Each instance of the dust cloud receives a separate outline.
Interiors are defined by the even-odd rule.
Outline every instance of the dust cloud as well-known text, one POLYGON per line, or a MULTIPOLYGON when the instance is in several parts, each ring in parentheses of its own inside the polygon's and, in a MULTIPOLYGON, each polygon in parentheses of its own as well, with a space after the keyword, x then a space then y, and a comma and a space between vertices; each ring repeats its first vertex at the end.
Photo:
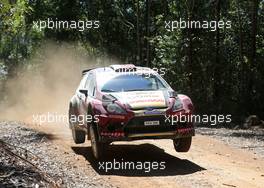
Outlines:
POLYGON ((36 56, 32 58, 26 66, 22 67, 17 77, 7 80, 5 90, 5 100, 0 107, 0 119, 25 121, 28 122, 32 121, 34 115, 46 113, 53 113, 67 115, 69 102, 70 99, 74 93, 81 79, 82 74, 81 73, 83 69, 92 68, 103 66, 107 66, 110 62, 105 59, 92 57, 88 55, 86 50, 75 47, 78 45, 70 44, 56 44, 48 42, 37 50, 36 56))

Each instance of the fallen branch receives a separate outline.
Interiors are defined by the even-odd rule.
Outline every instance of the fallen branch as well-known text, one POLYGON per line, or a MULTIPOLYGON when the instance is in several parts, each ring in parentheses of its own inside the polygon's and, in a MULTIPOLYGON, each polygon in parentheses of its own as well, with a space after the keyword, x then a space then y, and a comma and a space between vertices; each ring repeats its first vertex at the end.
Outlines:
POLYGON ((223 185, 231 187, 237 187, 237 186, 229 184, 223 183, 223 185))
POLYGON ((26 153, 26 157, 28 153, 32 155, 39 160, 41 159, 32 152, 24 148, 17 146, 13 145, 3 141, 4 140, 0 140, 0 147, 2 145, 9 146, 10 149, 12 147, 16 149, 18 148, 22 150, 26 153))
POLYGON ((244 146, 240 148, 246 149, 249 148, 253 148, 264 147, 264 146, 244 146))
MULTIPOLYGON (((10 144, 6 143, 2 140, 0 140, 0 147, 4 149, 6 152, 8 154, 13 157, 17 158, 25 162, 26 163, 30 164, 35 170, 37 170, 42 177, 44 181, 45 181, 52 184, 53 186, 53 187, 57 188, 61 187, 56 183, 57 182, 53 180, 53 178, 46 173, 44 172, 38 167, 33 163, 27 159, 13 152, 8 146, 16 147, 18 146, 13 146, 10 144)), ((25 149, 26 148, 20 148, 29 153, 30 153, 36 158, 41 159, 35 155, 31 152, 25 149)))

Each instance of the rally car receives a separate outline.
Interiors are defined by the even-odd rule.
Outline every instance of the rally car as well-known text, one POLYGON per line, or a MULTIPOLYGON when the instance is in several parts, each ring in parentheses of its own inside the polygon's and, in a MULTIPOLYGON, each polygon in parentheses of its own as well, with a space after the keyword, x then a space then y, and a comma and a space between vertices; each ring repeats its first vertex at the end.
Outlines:
POLYGON ((88 140, 91 140, 91 146, 94 157, 98 159, 103 157, 109 144, 115 141, 129 141, 143 139, 172 139, 176 151, 181 152, 187 152, 191 146, 192 138, 195 133, 192 121, 175 121, 175 119, 179 120, 178 116, 190 116, 193 112, 194 107, 191 100, 188 96, 176 93, 162 77, 155 71, 149 68, 136 66, 132 64, 126 64, 124 65, 112 65, 108 67, 89 69, 83 71, 81 81, 73 97, 71 98, 69 106, 69 126, 72 131, 73 140, 77 144, 84 143, 87 135, 88 140))

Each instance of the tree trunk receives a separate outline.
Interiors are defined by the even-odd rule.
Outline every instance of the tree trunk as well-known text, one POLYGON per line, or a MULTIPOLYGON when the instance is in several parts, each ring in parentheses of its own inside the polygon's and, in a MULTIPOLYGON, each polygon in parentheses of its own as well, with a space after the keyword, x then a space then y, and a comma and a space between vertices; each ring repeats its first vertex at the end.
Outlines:
MULTIPOLYGON (((220 31, 218 27, 217 26, 215 33, 216 31, 215 41, 215 58, 214 75, 214 102, 216 105, 217 111, 219 111, 221 107, 220 106, 220 97, 221 87, 221 73, 222 75, 221 69, 219 53, 220 49, 220 31)), ((216 20, 218 23, 220 19, 220 15, 221 5, 220 7, 221 0, 217 0, 216 3, 215 16, 216 14, 216 20)))
MULTIPOLYGON (((192 28, 187 28, 188 47, 187 52, 188 68, 189 76, 188 74, 189 81, 189 85, 190 93, 194 92, 193 91, 193 32, 192 28)), ((193 0, 186 2, 187 4, 186 4, 188 20, 191 21, 192 21, 193 17, 194 1, 193 0), (189 2, 190 5, 188 5, 189 2)))
POLYGON ((257 30, 258 14, 259 0, 252 0, 252 21, 251 38, 251 62, 253 67, 255 66, 256 60, 256 40, 257 30))
POLYGON ((252 6, 251 15, 252 19, 251 20, 252 24, 251 29, 251 44, 250 49, 251 47, 250 60, 250 68, 249 72, 248 91, 248 95, 246 99, 248 101, 248 105, 249 105, 247 109, 249 110, 249 114, 253 113, 253 106, 254 101, 252 100, 253 96, 253 92, 255 83, 254 82, 255 78, 256 64, 256 41, 258 16, 259 0, 252 0, 252 6))
POLYGON ((146 24, 145 22, 146 26, 146 33, 145 38, 146 36, 145 40, 146 52, 146 66, 148 67, 152 66, 150 64, 150 46, 149 42, 150 30, 150 1, 152 0, 146 0, 146 24))
MULTIPOLYGON (((245 100, 247 93, 247 68, 246 64, 244 60, 244 55, 243 48, 244 50, 243 41, 242 23, 241 16, 241 12, 240 5, 241 7, 240 0, 237 0, 237 13, 239 28, 239 57, 241 65, 241 69, 239 77, 239 84, 238 82, 239 87, 240 99, 244 99, 239 101, 241 106, 246 106, 247 101, 245 100)), ((244 109, 242 109, 242 113, 244 113, 247 111, 244 109)))
POLYGON ((140 24, 139 26, 140 19, 139 21, 140 17, 139 2, 139 0, 137 0, 136 4, 137 18, 137 62, 140 66, 141 62, 141 45, 140 30, 140 24))

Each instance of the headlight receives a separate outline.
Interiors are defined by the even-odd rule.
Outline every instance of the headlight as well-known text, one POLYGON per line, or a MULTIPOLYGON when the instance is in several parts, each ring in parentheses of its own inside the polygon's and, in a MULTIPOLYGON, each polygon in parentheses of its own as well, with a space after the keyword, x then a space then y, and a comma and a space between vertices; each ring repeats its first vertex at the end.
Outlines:
POLYGON ((106 109, 107 109, 108 112, 116 114, 125 114, 126 113, 124 109, 115 103, 112 103, 108 104, 106 109))
POLYGON ((173 111, 178 111, 182 109, 183 107, 183 105, 181 101, 178 97, 176 97, 173 107, 173 111))

